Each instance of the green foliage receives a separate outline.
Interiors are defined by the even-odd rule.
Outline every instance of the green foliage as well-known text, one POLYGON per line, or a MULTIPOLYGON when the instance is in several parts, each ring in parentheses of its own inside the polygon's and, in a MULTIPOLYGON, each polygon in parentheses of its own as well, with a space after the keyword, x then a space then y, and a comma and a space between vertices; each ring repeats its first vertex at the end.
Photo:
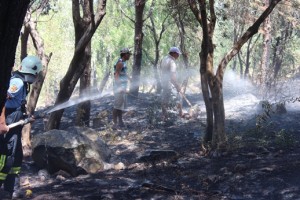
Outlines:
POLYGON ((287 129, 276 130, 274 129, 275 125, 272 121, 268 121, 270 122, 264 124, 265 126, 258 129, 256 129, 258 128, 245 130, 244 132, 235 132, 228 134, 228 138, 229 144, 230 149, 244 148, 244 147, 248 148, 269 147, 273 147, 281 149, 292 148, 299 145, 299 141, 295 136, 295 134, 293 130, 285 130, 287 129))
MULTIPOLYGON (((152 77, 153 72, 152 67, 155 56, 155 47, 153 36, 146 25, 150 25, 150 21, 147 17, 151 9, 157 34, 160 32, 163 21, 167 16, 166 31, 163 35, 159 46, 160 56, 159 60, 168 53, 170 46, 180 46, 180 37, 178 28, 176 22, 179 16, 185 26, 185 42, 191 68, 198 72, 200 62, 199 55, 201 48, 202 30, 188 6, 187 1, 181 0, 175 1, 167 0, 155 2, 154 8, 149 8, 153 0, 148 0, 146 6, 144 14, 145 18, 145 26, 143 30, 144 36, 142 65, 142 69, 141 73, 143 77, 152 77)), ((41 15, 34 14, 32 17, 37 18, 37 26, 45 45, 44 47, 47 54, 53 53, 39 103, 41 105, 54 103, 53 102, 59 89, 59 82, 65 74, 68 68, 74 52, 74 30, 72 18, 72 1, 55 0, 51 0, 44 10, 41 15)), ((135 20, 134 1, 118 0, 107 1, 106 15, 92 39, 92 66, 96 69, 98 85, 101 81, 103 76, 107 70, 111 70, 119 55, 119 50, 124 47, 128 47, 134 52, 134 25, 132 20, 135 20)), ((217 19, 216 29, 214 33, 214 42, 215 46, 214 61, 215 66, 232 47, 235 41, 234 36, 239 37, 251 26, 253 22, 262 11, 262 2, 257 0, 253 1, 249 1, 243 0, 238 2, 230 0, 217 0, 215 4, 217 19)), ((292 1, 293 5, 282 4, 278 5, 271 16, 272 22, 272 38, 281 37, 288 24, 293 26, 289 29, 292 33, 290 37, 283 43, 285 49, 281 68, 279 76, 283 79, 293 76, 297 71, 300 60, 300 52, 299 48, 300 42, 299 25, 299 21, 295 20, 297 15, 297 7, 299 3, 292 1)), ((262 47, 262 37, 255 35, 252 39, 250 61, 250 73, 254 83, 259 75, 259 69, 262 47)), ((245 44, 240 53, 240 60, 236 59, 238 65, 245 66, 247 46, 245 44)), ((30 43, 28 53, 35 54, 34 45, 30 43)), ((272 39, 271 56, 274 50, 275 39, 272 39)), ((184 67, 181 57, 179 60, 179 68, 184 67)), ((133 60, 131 59, 128 64, 129 70, 132 66, 133 60)), ((17 59, 15 63, 20 63, 17 59)))

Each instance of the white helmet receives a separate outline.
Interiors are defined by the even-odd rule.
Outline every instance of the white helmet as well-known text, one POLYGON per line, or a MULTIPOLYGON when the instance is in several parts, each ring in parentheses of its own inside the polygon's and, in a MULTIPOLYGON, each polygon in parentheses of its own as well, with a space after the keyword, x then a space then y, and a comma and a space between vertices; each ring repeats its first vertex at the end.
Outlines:
POLYGON ((40 59, 36 56, 28 56, 24 58, 21 63, 21 67, 19 71, 22 73, 27 74, 31 74, 36 76, 42 69, 42 64, 40 59))

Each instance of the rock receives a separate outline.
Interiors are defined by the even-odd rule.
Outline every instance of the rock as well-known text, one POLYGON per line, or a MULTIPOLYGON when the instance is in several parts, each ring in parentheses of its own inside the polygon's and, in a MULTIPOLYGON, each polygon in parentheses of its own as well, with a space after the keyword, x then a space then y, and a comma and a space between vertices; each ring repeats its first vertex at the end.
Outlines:
POLYGON ((234 169, 235 172, 241 173, 246 171, 247 170, 247 166, 244 164, 237 164, 234 169))
POLYGON ((57 175, 56 178, 56 180, 63 181, 67 180, 66 179, 65 177, 61 175, 57 175))
POLYGON ((59 171, 54 174, 54 175, 59 176, 65 177, 66 178, 70 178, 71 176, 68 172, 61 170, 59 170, 59 171))
POLYGON ((47 181, 45 180, 49 179, 50 175, 47 170, 43 169, 38 171, 38 175, 41 181, 47 181))
POLYGON ((158 162, 163 160, 167 160, 172 161, 177 160, 178 154, 176 151, 170 150, 147 150, 144 155, 141 156, 138 160, 141 162, 158 162))
POLYGON ((114 165, 114 169, 117 170, 124 170, 126 168, 124 164, 121 162, 117 163, 119 164, 114 165))
POLYGON ((80 174, 95 173, 103 169, 103 162, 108 162, 111 155, 111 151, 103 141, 102 141, 97 133, 92 129, 84 127, 71 127, 66 130, 52 130, 35 136, 32 140, 32 144, 33 152, 32 156, 33 160, 39 168, 48 170, 50 174, 54 173, 60 170, 65 171, 73 176, 76 176, 80 174))
POLYGON ((78 134, 83 134, 83 135, 88 137, 94 144, 95 142, 96 147, 95 147, 98 152, 103 160, 107 162, 110 160, 111 156, 111 151, 108 147, 106 143, 100 138, 99 134, 95 130, 85 127, 70 127, 66 130, 69 132, 72 132, 77 135, 78 134))

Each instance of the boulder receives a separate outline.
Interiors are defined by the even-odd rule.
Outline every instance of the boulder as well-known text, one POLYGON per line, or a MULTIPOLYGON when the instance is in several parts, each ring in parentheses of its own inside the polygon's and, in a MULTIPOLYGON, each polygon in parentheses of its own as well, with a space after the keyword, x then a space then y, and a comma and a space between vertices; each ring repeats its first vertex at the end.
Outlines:
POLYGON ((76 176, 80 174, 95 173, 104 169, 104 162, 108 162, 111 156, 111 152, 107 145, 102 141, 97 132, 92 129, 85 127, 71 127, 66 130, 51 130, 47 132, 35 135, 32 140, 32 147, 33 151, 32 156, 33 160, 37 166, 41 169, 45 168, 52 174, 60 170, 66 171, 73 176, 76 176))

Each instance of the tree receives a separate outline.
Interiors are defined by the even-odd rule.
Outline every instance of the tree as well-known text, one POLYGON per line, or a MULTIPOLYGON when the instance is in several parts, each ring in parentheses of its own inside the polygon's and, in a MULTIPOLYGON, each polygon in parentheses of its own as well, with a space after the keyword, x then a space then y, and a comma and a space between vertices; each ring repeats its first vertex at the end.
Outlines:
MULTIPOLYGON (((153 65, 154 76, 156 81, 156 92, 159 94, 161 91, 161 84, 159 79, 158 66, 159 61, 160 57, 160 51, 159 47, 162 39, 162 37, 168 27, 168 19, 170 18, 170 14, 167 13, 162 19, 157 15, 160 11, 160 13, 165 13, 160 10, 159 10, 156 5, 155 9, 150 15, 150 24, 146 24, 146 26, 149 30, 152 37, 151 39, 153 40, 154 44, 155 52, 154 59, 150 60, 153 65), (160 27, 157 27, 160 20, 162 20, 160 26, 160 27), (154 15, 154 13, 155 11, 156 15, 154 15)), ((155 87, 154 84, 152 88, 155 87)), ((146 53, 147 56, 147 51, 145 51, 146 53)))
MULTIPOLYGON (((104 17, 106 13, 106 0, 99 0, 98 2, 96 15, 94 13, 93 8, 94 7, 90 6, 92 19, 84 33, 76 45, 73 57, 67 72, 63 79, 61 80, 60 85, 60 90, 56 99, 55 106, 66 101, 70 98, 75 87, 79 79, 82 75, 85 69, 85 65, 81 65, 79 64, 86 48, 94 34, 104 17)), ((64 110, 59 110, 54 112, 50 114, 49 120, 46 126, 47 130, 55 129, 59 128, 61 118, 64 110)), ((72 8, 74 13, 80 12, 78 4, 79 4, 79 0, 73 0, 73 4, 72 8)), ((93 4, 93 0, 89 0, 91 6, 93 4)))
POLYGON ((142 54, 143 36, 144 38, 143 29, 143 25, 145 20, 143 18, 143 14, 147 0, 135 0, 135 18, 134 25, 135 29, 134 40, 134 46, 133 61, 132 76, 133 84, 130 85, 130 92, 131 96, 133 96, 137 97, 138 95, 140 79, 141 66, 142 62, 142 54))
POLYGON ((232 48, 221 61, 218 66, 216 74, 214 74, 213 67, 213 36, 216 20, 214 5, 214 1, 209 1, 208 8, 206 5, 206 0, 201 0, 197 1, 193 0, 189 0, 190 9, 191 9, 202 28, 203 34, 200 56, 200 71, 202 90, 207 112, 207 128, 205 136, 205 142, 211 142, 213 148, 221 148, 225 147, 227 141, 225 130, 225 114, 223 96, 223 79, 226 67, 229 61, 238 53, 241 48, 253 35, 257 33, 260 26, 269 15, 275 7, 281 0, 273 0, 263 13, 260 16, 246 31, 233 46, 232 48), (207 7, 209 10, 210 16, 210 20, 208 20, 207 7))
MULTIPOLYGON (((79 10, 79 4, 77 0, 75 5, 77 8, 73 10, 73 20, 75 31, 75 45, 78 43, 83 34, 86 30, 91 22, 93 12, 90 11, 92 11, 93 3, 88 0, 84 0, 81 4, 83 16, 81 18, 79 10)), ((90 91, 86 91, 91 85, 91 42, 89 42, 85 49, 83 54, 79 62, 79 65, 83 65, 84 67, 84 71, 80 79, 80 96, 88 95, 84 93, 86 93, 90 91)), ((77 111, 76 124, 79 126, 89 126, 90 114, 91 104, 89 100, 78 105, 77 111)))
POLYGON ((1 45, 0 52, 0 109, 1 111, 6 100, 6 96, 10 78, 11 76, 11 70, 14 65, 16 49, 20 32, 23 22, 30 0, 2 0, 0 4, 0 47, 1 45))
MULTIPOLYGON (((48 64, 51 58, 52 54, 46 55, 44 47, 44 42, 39 33, 37 29, 37 19, 32 18, 32 14, 36 12, 38 13, 37 16, 39 16, 42 11, 47 5, 49 3, 48 0, 45 0, 35 7, 31 6, 28 10, 24 22, 24 27, 23 31, 21 35, 21 60, 27 56, 27 47, 29 36, 31 36, 36 53, 41 60, 43 65, 43 69, 41 73, 39 73, 38 77, 36 82, 32 84, 31 91, 29 95, 27 106, 27 110, 30 115, 34 115, 34 113, 40 94, 43 85, 48 69, 48 64)), ((22 144, 23 148, 24 156, 31 155, 31 145, 30 138, 31 124, 29 123, 23 127, 22 132, 22 144)))
MULTIPOLYGON (((267 94, 267 88, 269 83, 268 76, 269 75, 268 73, 270 65, 271 41, 272 38, 271 33, 272 25, 271 20, 269 15, 263 23, 263 46, 262 50, 263 50, 261 58, 260 73, 260 78, 261 92, 264 100, 266 98, 267 94)), ((268 7, 270 3, 269 0, 264 0, 264 7, 268 7)))

